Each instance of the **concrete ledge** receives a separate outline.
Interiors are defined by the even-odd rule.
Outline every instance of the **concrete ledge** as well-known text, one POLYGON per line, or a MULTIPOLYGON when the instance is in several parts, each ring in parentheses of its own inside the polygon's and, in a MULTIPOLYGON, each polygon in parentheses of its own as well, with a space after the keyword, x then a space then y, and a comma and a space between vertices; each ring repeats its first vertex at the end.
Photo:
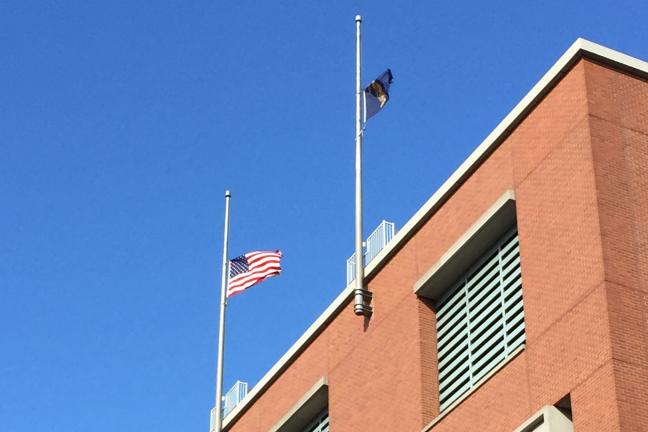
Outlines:
POLYGON ((549 405, 545 405, 542 409, 537 412, 521 426, 513 432, 573 432, 573 424, 571 420, 556 407, 549 405))
POLYGON ((468 398, 499 371, 515 358, 525 349, 525 345, 522 345, 517 348, 504 360, 479 381, 478 383, 455 401, 441 413, 423 428, 421 432, 428 432, 437 424, 447 416, 459 405, 468 398))
POLYGON ((515 197, 513 190, 507 190, 455 243, 414 285, 413 290, 417 295, 438 301, 457 279, 461 275, 467 271, 503 234, 514 226, 516 222, 515 197))
POLYGON ((305 427, 321 412, 328 406, 328 380, 323 376, 274 426, 270 428, 269 432, 299 432, 305 427))

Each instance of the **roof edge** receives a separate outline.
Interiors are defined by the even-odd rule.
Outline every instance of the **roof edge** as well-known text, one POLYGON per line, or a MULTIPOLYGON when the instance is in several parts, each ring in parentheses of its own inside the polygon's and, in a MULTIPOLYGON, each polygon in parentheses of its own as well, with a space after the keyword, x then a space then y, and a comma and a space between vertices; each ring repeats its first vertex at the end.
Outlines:
POLYGON ((648 62, 636 58, 588 40, 582 38, 578 38, 573 45, 578 45, 582 55, 588 58, 599 61, 622 70, 631 74, 636 75, 644 79, 648 79, 648 62))
POLYGON ((225 418, 223 424, 223 430, 235 422, 247 409, 250 404, 260 397, 262 393, 266 390, 292 362, 323 330, 326 326, 351 299, 353 294, 354 285, 351 284, 346 287, 288 350, 271 368, 252 389, 246 396, 225 418))
POLYGON ((583 56, 616 67, 625 71, 648 79, 648 63, 638 59, 579 37, 495 128, 425 203, 406 223, 387 246, 381 252, 375 259, 375 266, 366 270, 366 277, 371 278, 386 262, 385 258, 391 257, 446 200, 463 182, 499 145, 537 105, 558 82, 583 56))
MULTIPOLYGON (((371 280, 388 261, 445 202, 499 145, 510 133, 537 105, 558 82, 581 58, 586 57, 648 80, 648 63, 638 59, 579 37, 563 54, 519 102, 426 202, 416 212, 366 268, 365 277, 371 280)), ((326 326, 344 307, 353 295, 353 284, 349 284, 278 361, 272 367, 251 390, 245 398, 224 420, 224 429, 234 424, 245 412, 314 339, 321 333, 326 326)))

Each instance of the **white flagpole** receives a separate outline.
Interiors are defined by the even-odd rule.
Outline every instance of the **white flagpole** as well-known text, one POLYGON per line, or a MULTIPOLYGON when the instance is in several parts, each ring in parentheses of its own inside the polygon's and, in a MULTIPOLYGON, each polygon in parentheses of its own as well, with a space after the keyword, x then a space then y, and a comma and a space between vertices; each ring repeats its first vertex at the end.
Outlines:
POLYGON ((211 432, 221 432, 222 428, 222 411, 223 373, 224 345, 224 332, 226 299, 226 294, 228 278, 228 252, 229 218, 230 201, 231 195, 229 189, 225 193, 225 213, 224 236, 223 246, 222 269, 219 324, 218 347, 215 405, 212 410, 211 423, 211 432))
POLYGON ((363 135, 361 119, 361 35, 360 29, 362 19, 360 15, 356 15, 355 19, 356 27, 356 133, 355 142, 356 144, 355 167, 355 259, 356 281, 354 293, 354 310, 357 315, 369 316, 372 312, 371 305, 371 293, 364 289, 364 266, 363 262, 362 229, 362 145, 363 135))

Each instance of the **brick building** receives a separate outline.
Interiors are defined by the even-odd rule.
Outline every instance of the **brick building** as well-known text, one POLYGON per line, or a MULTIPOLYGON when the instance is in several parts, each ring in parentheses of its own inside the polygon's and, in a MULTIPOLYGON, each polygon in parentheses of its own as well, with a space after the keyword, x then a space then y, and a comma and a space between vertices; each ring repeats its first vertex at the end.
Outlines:
POLYGON ((354 316, 350 284, 224 421, 225 430, 233 432, 369 431, 437 432, 452 431, 648 431, 648 63, 583 40, 577 40, 502 122, 366 267, 366 278, 373 297, 374 314, 368 320, 354 316))

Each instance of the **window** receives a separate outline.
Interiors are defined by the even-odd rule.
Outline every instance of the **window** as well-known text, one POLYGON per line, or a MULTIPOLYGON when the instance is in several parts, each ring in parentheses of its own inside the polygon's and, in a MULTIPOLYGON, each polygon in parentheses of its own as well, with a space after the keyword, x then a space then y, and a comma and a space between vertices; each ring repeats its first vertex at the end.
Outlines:
POLYGON ((570 412, 553 406, 544 406, 541 410, 536 413, 521 426, 514 431, 516 432, 573 432, 573 425, 570 412))
POLYGON ((301 397, 295 404, 274 426, 270 428, 269 432, 329 432, 328 397, 328 382, 324 376, 314 384, 312 388, 301 397))
POLYGON ((460 398, 483 382, 509 359, 521 350, 525 342, 521 271, 514 190, 506 190, 428 270, 414 285, 413 289, 416 294, 433 302, 436 312, 436 324, 439 400, 441 415, 458 402, 460 398))
POLYGON ((328 409, 326 409, 318 415, 316 419, 303 430, 303 432, 329 432, 329 422, 328 409))
POLYGON ((437 304, 437 337, 440 411, 443 411, 462 395, 477 384, 496 366, 512 354, 525 340, 519 248, 517 231, 514 227, 504 234, 489 251, 484 254, 440 299, 437 304))

